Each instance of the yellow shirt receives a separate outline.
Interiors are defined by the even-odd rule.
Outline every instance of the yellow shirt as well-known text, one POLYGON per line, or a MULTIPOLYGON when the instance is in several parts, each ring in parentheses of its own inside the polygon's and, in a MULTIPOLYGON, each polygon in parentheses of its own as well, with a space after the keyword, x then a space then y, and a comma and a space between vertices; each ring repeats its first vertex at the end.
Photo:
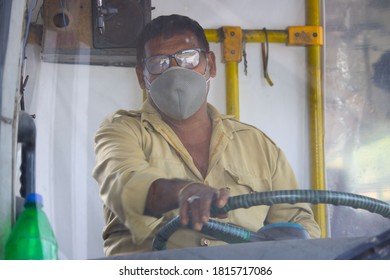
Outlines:
MULTIPOLYGON (((159 218, 144 215, 146 199, 150 185, 157 179, 181 179, 201 182, 216 188, 229 187, 231 196, 257 192, 291 189, 297 189, 298 185, 292 170, 283 153, 265 134, 256 128, 238 121, 231 116, 221 115, 212 105, 208 105, 209 114, 212 119, 213 129, 210 147, 209 166, 205 179, 194 164, 190 155, 171 128, 162 120, 159 113, 146 101, 141 111, 117 111, 105 119, 95 136, 96 166, 92 174, 100 186, 100 193, 104 206, 106 225, 103 232, 105 255, 127 254, 152 250, 152 238, 163 224, 178 214, 177 210, 171 211, 159 218)), ((312 211, 308 205, 301 203, 297 204, 275 204, 271 206, 264 205, 230 211, 227 218, 220 221, 237 225, 256 232, 265 224, 283 222, 292 222, 299 223, 307 229, 311 237, 316 238, 320 236, 320 230, 313 218, 312 211)), ((175 248, 201 246, 202 244, 215 245, 224 243, 189 229, 180 229, 168 240, 167 248, 175 248)))

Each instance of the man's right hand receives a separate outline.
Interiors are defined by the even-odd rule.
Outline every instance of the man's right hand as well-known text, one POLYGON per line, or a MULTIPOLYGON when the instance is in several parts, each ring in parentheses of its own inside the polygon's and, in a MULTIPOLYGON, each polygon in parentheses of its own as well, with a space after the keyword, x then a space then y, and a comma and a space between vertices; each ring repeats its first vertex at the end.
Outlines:
MULTIPOLYGON (((224 207, 228 200, 229 196, 229 191, 227 188, 217 189, 211 187, 200 183, 192 183, 184 185, 186 186, 179 193, 179 210, 180 220, 183 225, 188 225, 190 221, 192 225, 195 230, 200 231, 204 225, 209 221, 211 215, 210 212, 213 204, 214 205, 219 208, 224 207)), ((228 214, 220 214, 217 218, 226 218, 228 214)))
MULTIPOLYGON (((164 213, 174 209, 179 208, 179 213, 181 222, 183 225, 187 225, 191 222, 194 229, 200 231, 204 225, 208 222, 211 215, 212 204, 219 208, 224 207, 228 200, 229 196, 229 192, 228 188, 216 189, 201 183, 191 182, 180 180, 157 179, 151 186, 148 193, 145 210, 145 214, 157 217, 161 217, 164 213)), ((217 218, 226 218, 228 214, 219 214, 217 218)))

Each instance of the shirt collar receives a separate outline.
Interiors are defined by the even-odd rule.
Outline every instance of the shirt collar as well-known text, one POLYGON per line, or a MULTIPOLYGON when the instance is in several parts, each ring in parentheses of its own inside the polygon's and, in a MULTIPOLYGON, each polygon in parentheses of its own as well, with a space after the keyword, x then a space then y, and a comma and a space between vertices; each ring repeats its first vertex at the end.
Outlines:
MULTIPOLYGON (((214 129, 215 128, 222 126, 221 128, 224 132, 230 139, 235 131, 241 130, 244 128, 240 125, 236 125, 240 123, 239 121, 235 119, 233 115, 226 115, 222 114, 212 105, 209 103, 207 103, 209 116, 212 120, 214 129), (231 121, 224 121, 226 120, 233 120, 231 121)), ((147 99, 143 104, 141 111, 141 122, 146 126, 150 126, 156 129, 156 126, 165 125, 167 124, 162 120, 160 113, 152 106, 147 99)))

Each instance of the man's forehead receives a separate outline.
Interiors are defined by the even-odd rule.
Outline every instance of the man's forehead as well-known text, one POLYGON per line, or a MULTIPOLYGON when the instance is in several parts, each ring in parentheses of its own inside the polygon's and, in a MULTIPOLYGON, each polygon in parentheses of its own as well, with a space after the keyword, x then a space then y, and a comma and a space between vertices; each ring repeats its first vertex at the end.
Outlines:
POLYGON ((162 44, 168 41, 179 41, 184 43, 188 43, 197 42, 198 40, 196 36, 193 32, 187 31, 185 32, 176 33, 170 34, 163 34, 159 36, 153 38, 148 41, 149 43, 156 44, 162 44))
POLYGON ((198 47, 199 45, 198 39, 194 33, 190 32, 184 32, 180 33, 170 34, 170 36, 163 35, 156 37, 153 38, 146 42, 145 47, 145 51, 146 55, 149 52, 154 52, 163 49, 170 49, 172 48, 185 46, 192 47, 198 47))

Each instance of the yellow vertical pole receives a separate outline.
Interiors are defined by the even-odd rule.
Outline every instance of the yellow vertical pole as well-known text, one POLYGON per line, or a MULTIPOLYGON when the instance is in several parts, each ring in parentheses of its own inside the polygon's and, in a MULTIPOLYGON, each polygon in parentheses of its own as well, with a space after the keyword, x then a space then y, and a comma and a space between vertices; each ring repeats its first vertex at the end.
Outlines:
POLYGON ((236 119, 240 119, 239 104, 239 91, 238 68, 238 64, 242 58, 242 45, 243 35, 242 31, 240 27, 223 27, 222 30, 224 35, 222 45, 223 60, 225 64, 226 82, 226 113, 230 115, 234 115, 236 119))
POLYGON ((226 84, 226 113, 230 115, 234 115, 236 119, 240 119, 239 102, 239 94, 238 71, 238 63, 234 61, 230 62, 225 62, 226 84))
MULTIPOLYGON (((312 188, 316 190, 325 190, 325 175, 324 152, 324 131, 322 81, 321 64, 321 46, 317 45, 313 45, 311 46, 307 46, 308 70, 309 113, 310 118, 311 162, 311 178, 312 188)), ((306 24, 310 26, 321 26, 320 0, 306 0, 306 24)), ((327 215, 326 206, 323 204, 318 204, 313 206, 314 215, 317 222, 321 228, 321 237, 327 237, 327 215)))

